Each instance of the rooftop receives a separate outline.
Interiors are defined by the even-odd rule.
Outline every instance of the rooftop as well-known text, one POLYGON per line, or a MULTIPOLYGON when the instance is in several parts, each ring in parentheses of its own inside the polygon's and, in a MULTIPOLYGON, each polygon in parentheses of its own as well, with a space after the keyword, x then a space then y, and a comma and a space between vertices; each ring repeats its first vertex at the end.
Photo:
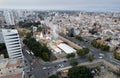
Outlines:
POLYGON ((0 69, 3 68, 16 67, 20 64, 20 61, 16 59, 1 59, 0 62, 0 69))
POLYGON ((22 71, 21 73, 14 74, 3 76, 0 77, 1 78, 22 78, 22 73, 23 75, 22 71))
POLYGON ((66 53, 72 53, 76 52, 76 50, 64 43, 60 43, 62 44, 56 45, 66 53))

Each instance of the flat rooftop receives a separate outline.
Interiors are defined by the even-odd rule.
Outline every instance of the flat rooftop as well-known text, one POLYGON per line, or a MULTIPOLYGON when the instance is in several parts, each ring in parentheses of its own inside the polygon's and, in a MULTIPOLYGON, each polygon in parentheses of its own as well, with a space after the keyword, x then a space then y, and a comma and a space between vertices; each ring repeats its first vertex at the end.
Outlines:
POLYGON ((60 43, 59 45, 56 45, 66 53, 68 54, 69 53, 75 53, 77 51, 68 45, 64 43, 60 43))
POLYGON ((1 60, 0 61, 0 69, 4 68, 15 67, 19 66, 20 65, 20 61, 16 59, 3 59, 1 60))
POLYGON ((14 74, 3 76, 0 77, 1 78, 22 78, 22 73, 23 75, 22 71, 21 73, 14 74))

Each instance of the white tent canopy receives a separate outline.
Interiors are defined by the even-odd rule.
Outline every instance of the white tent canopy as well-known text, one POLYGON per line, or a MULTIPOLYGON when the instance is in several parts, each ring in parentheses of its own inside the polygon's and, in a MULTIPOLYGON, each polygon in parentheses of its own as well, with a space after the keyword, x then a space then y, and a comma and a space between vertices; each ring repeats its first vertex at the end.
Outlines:
POLYGON ((76 50, 64 43, 60 43, 62 44, 56 45, 66 53, 68 54, 71 53, 75 53, 76 51, 76 50))

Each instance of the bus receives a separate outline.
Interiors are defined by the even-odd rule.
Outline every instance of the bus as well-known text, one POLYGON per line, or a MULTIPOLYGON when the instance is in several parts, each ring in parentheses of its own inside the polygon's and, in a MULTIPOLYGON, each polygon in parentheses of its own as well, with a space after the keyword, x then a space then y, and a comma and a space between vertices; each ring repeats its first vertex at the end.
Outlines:
POLYGON ((34 54, 31 50, 31 54, 34 55, 34 54))
POLYGON ((25 51, 29 54, 31 53, 27 50, 25 51))

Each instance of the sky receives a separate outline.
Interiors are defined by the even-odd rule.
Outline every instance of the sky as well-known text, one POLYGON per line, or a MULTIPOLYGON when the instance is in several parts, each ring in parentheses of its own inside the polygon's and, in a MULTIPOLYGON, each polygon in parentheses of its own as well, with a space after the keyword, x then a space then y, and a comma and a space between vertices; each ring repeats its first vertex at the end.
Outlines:
POLYGON ((0 0, 0 8, 5 9, 31 9, 46 10, 80 10, 95 11, 116 11, 120 12, 120 0, 0 0))

